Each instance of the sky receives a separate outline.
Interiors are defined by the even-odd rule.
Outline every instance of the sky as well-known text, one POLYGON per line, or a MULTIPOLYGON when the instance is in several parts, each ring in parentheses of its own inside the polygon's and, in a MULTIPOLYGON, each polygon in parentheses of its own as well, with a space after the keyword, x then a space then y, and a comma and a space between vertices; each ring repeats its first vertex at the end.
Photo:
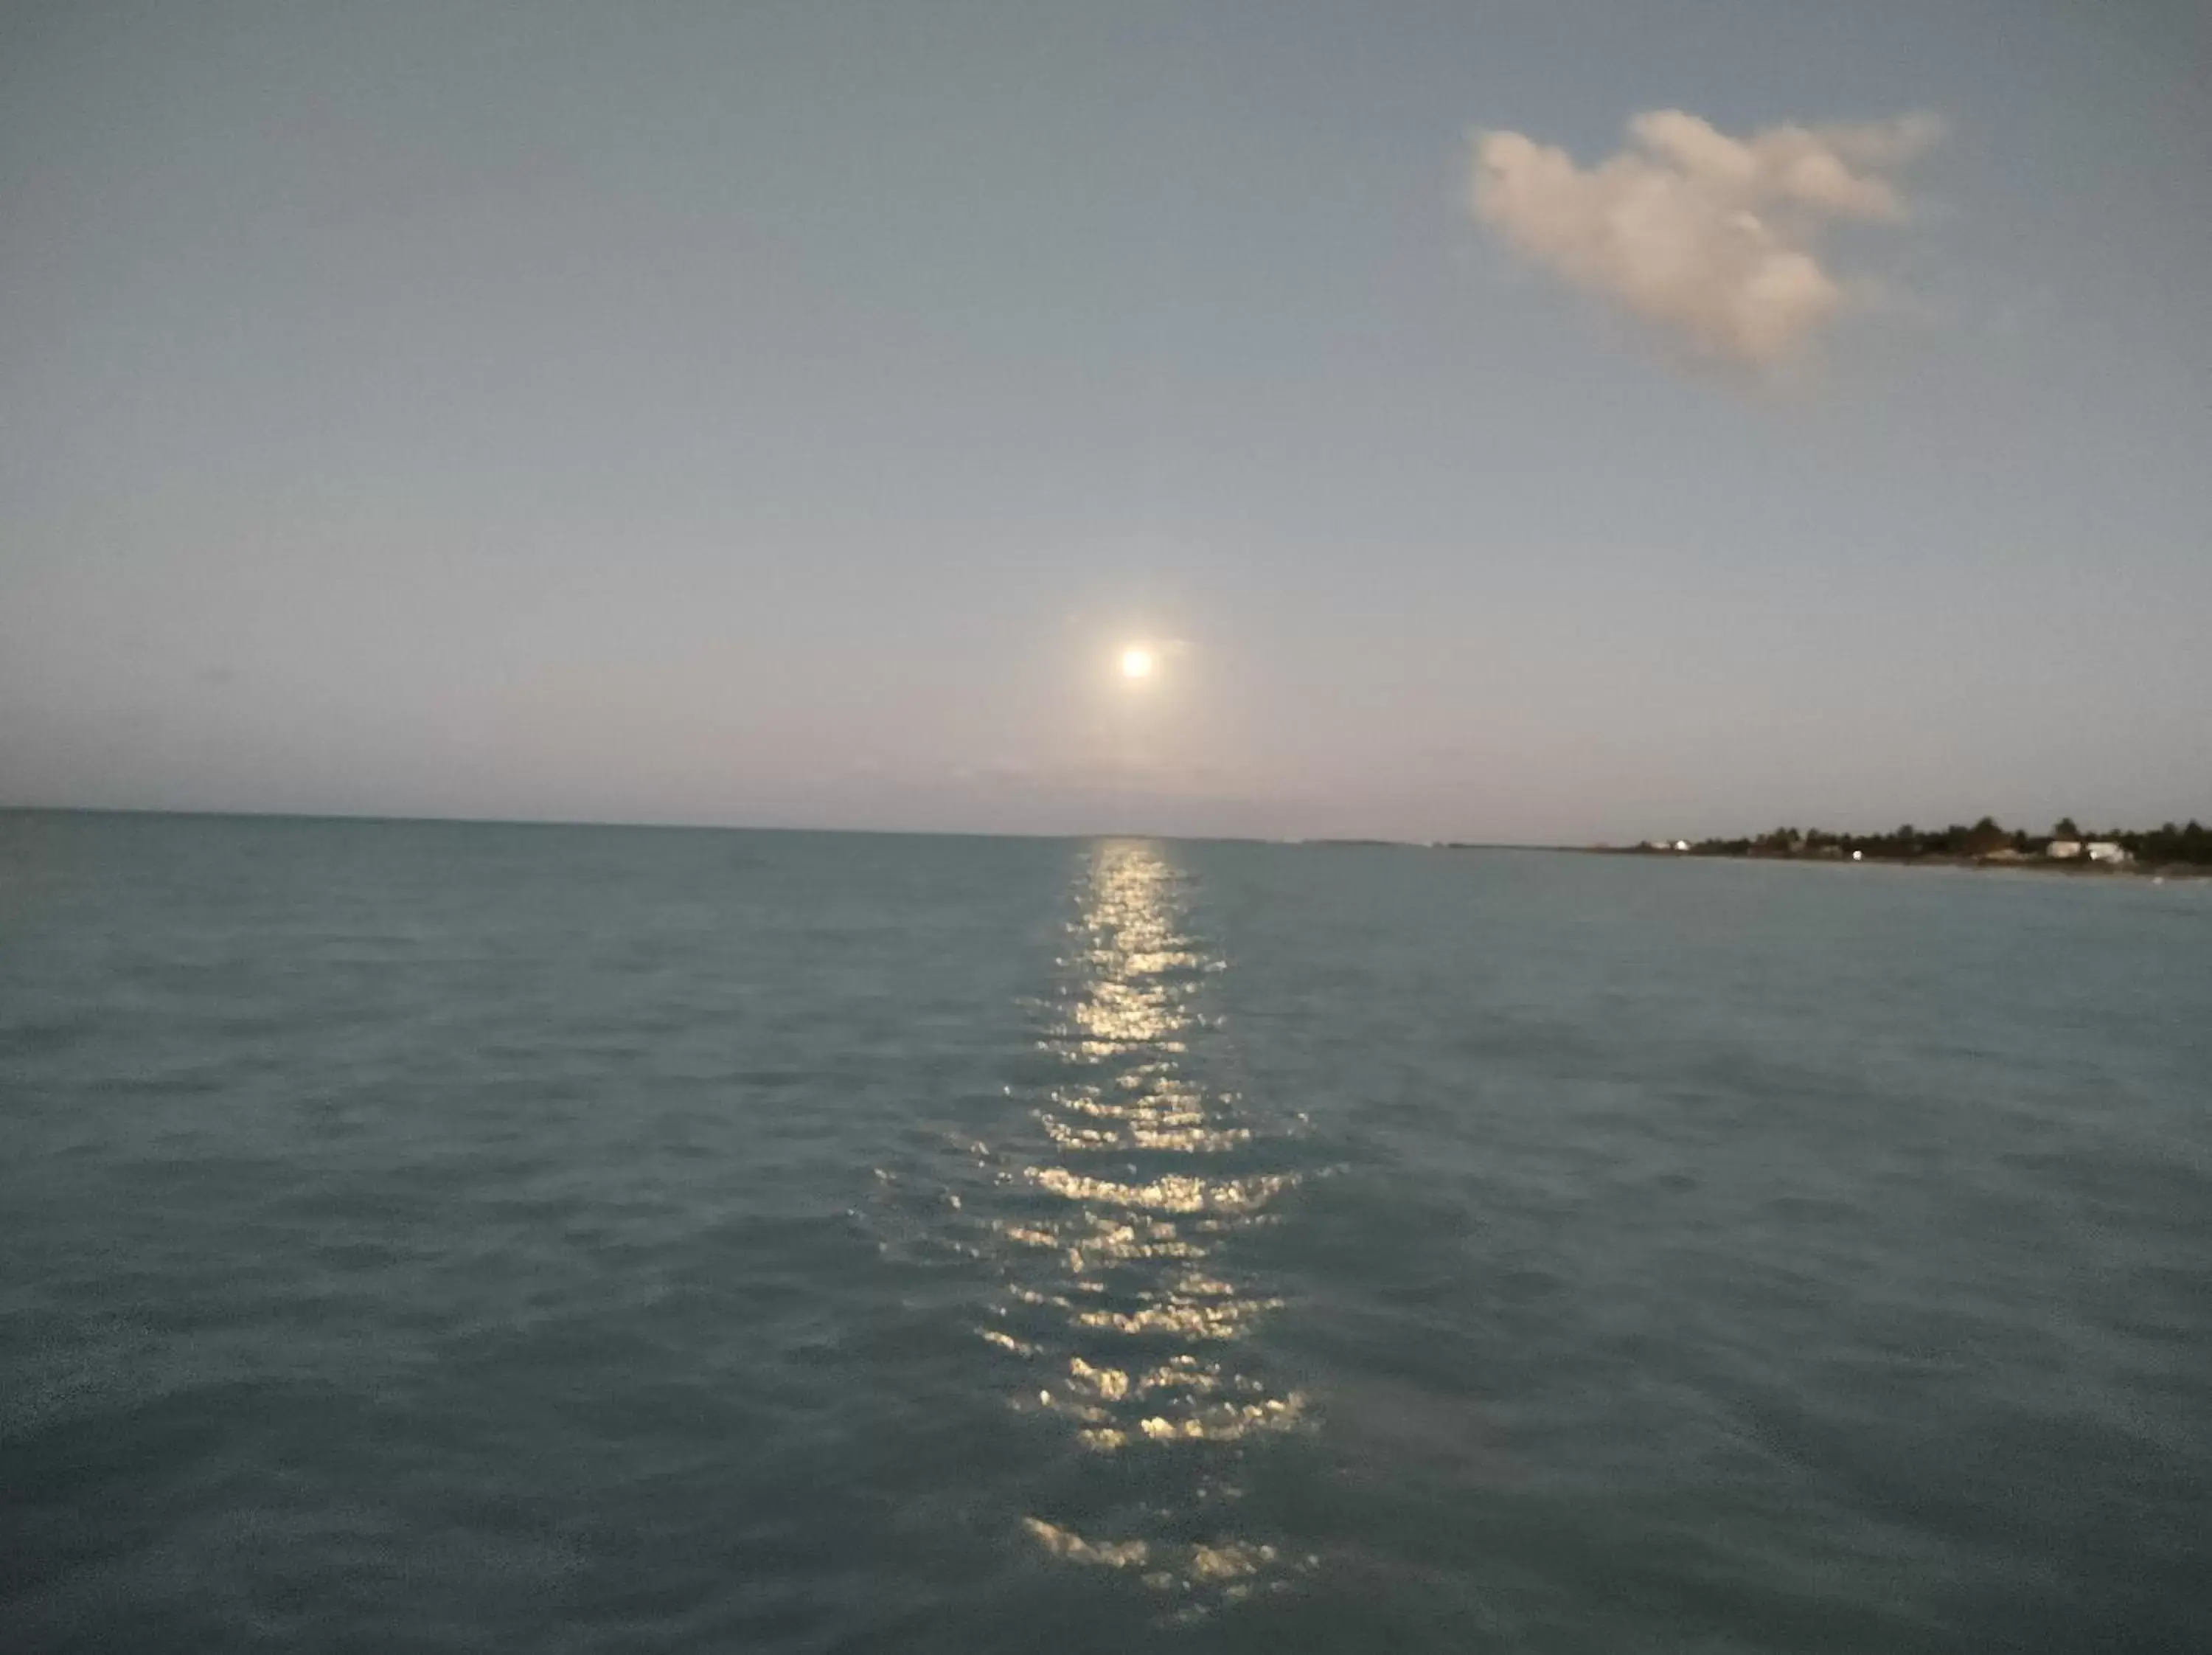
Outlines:
POLYGON ((1401 3, 0 3, 0 804, 1030 832, 1132 831, 1587 843, 1802 825, 2212 820, 2212 15, 2194 0, 1401 3), (1140 681, 1117 670, 1136 642, 1158 662, 1140 681))

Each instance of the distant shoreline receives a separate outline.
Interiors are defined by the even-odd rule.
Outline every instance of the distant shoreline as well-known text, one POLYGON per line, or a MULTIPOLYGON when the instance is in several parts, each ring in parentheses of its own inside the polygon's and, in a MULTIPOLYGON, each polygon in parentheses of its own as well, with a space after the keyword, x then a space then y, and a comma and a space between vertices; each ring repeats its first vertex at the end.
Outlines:
POLYGON ((1672 861, 1703 861, 1852 867, 1940 868, 1994 873, 2018 873, 2074 879, 2130 880, 2180 879, 2212 879, 2212 865, 2185 862, 2090 862, 2084 860, 2056 860, 2037 855, 2013 858, 1930 854, 1909 856, 1865 857, 1857 861, 1844 855, 1718 851, 1693 848, 1685 850, 1662 849, 1646 846, 1559 846, 1577 854, 1630 857, 1672 861))

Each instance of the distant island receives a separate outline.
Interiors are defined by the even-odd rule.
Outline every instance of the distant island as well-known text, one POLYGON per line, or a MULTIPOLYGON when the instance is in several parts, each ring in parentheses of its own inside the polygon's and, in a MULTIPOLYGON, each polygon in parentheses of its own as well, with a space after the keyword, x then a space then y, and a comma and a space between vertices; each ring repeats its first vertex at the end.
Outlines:
POLYGON ((1615 854, 1905 863, 2036 868, 2056 872, 2212 874, 2212 832, 2193 819, 2180 827, 2170 822, 2154 830, 2085 831, 2068 817, 2041 836, 2005 828, 1986 815, 1974 824, 1923 830, 1906 824, 1887 834, 1862 835, 1784 826, 1753 837, 1655 840, 1628 847, 1595 846, 1593 849, 1615 854))

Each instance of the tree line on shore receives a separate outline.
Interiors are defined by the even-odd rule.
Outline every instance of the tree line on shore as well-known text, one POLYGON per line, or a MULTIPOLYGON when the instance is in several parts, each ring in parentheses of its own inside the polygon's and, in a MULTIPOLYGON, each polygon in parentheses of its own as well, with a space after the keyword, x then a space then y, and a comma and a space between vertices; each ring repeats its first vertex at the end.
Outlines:
POLYGON ((2046 835, 2006 829, 1987 816, 1974 824, 1923 830, 1907 824, 1887 834, 1858 835, 1784 826, 1754 837, 1709 839, 1687 846, 1692 855, 1850 858, 1855 853, 1867 860, 1909 860, 1920 857, 1984 857, 2007 852, 2024 856, 2046 855, 2053 841, 2113 842, 2139 862, 2212 864, 2212 831, 2194 819, 2179 827, 2170 822, 2151 830, 2110 829, 2085 832, 2069 818, 2060 819, 2046 835))

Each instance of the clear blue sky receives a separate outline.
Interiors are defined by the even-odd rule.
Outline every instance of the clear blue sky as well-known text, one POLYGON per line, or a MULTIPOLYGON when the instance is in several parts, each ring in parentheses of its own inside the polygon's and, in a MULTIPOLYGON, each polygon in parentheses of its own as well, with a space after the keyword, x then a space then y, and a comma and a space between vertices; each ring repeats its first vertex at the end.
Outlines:
MULTIPOLYGON (((2190 3, 1354 4, 70 3, 0 7, 0 803, 1028 831, 1115 829, 1583 841, 1799 824, 2212 818, 2212 16, 2190 3), (1474 210, 1474 134, 1515 132, 1595 169, 1653 111, 1686 111, 1725 135, 1931 115, 1943 136, 1887 170, 1905 209, 1803 231, 1844 303, 1806 324, 1783 367, 1693 348, 1701 265, 1642 310, 1610 288, 1618 246, 1534 251, 1474 210), (1139 689, 1113 670, 1132 638, 1159 646, 1161 671, 1139 689)), ((1521 228, 1614 223, 1557 193, 1521 228)))

